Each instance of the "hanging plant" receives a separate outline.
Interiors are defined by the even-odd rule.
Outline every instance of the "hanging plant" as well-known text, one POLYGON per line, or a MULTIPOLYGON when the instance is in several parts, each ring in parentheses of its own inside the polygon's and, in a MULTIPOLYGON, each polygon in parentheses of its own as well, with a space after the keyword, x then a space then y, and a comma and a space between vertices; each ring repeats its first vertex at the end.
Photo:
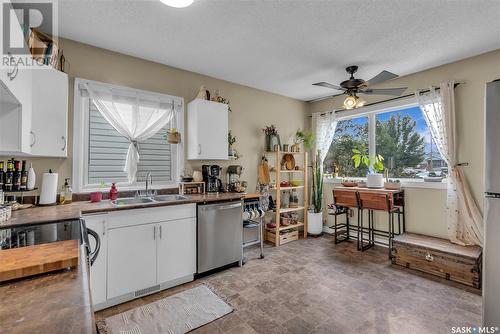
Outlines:
POLYGON ((174 128, 169 128, 171 129, 167 130, 166 138, 168 143, 173 144, 179 144, 181 140, 181 133, 176 130, 178 129, 174 128))

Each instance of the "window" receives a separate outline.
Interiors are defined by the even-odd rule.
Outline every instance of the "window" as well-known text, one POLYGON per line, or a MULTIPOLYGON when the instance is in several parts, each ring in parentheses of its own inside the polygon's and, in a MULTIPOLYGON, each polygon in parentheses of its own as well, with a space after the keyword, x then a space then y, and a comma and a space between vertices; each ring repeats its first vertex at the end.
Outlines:
POLYGON ((378 109, 371 106, 352 111, 338 112, 338 121, 333 141, 324 162, 324 169, 326 173, 338 173, 338 177, 365 177, 368 169, 363 165, 355 169, 352 157, 354 148, 368 153, 380 155, 384 158, 383 164, 389 173, 389 177, 398 178, 422 178, 432 176, 445 177, 447 172, 447 166, 438 151, 420 109, 414 101, 402 100, 397 104, 393 101, 392 106, 378 109))
MULTIPOLYGON (((138 142, 137 146, 140 158, 137 168, 136 181, 131 184, 128 180, 127 173, 124 168, 130 142, 127 138, 120 134, 101 114, 79 82, 79 78, 75 82, 75 87, 81 86, 75 92, 74 144, 73 185, 76 191, 92 191, 98 189, 101 183, 105 183, 107 190, 112 182, 116 182, 118 187, 122 190, 130 190, 144 187, 145 177, 150 171, 153 181, 153 187, 163 187, 176 186, 178 177, 183 166, 183 159, 184 153, 182 144, 169 144, 165 137, 168 128, 175 128, 183 134, 183 107, 177 108, 175 115, 168 124, 150 138, 138 142)), ((178 103, 182 106, 182 98, 175 98, 178 103)), ((133 93, 133 89, 128 89, 133 93)))
POLYGON ((351 158, 353 155, 353 149, 364 150, 368 147, 368 117, 358 117, 355 118, 338 121, 334 137, 331 145, 324 162, 324 169, 325 173, 331 173, 336 171, 340 176, 361 177, 365 177, 368 169, 363 165, 357 168, 354 167, 353 161, 351 158))

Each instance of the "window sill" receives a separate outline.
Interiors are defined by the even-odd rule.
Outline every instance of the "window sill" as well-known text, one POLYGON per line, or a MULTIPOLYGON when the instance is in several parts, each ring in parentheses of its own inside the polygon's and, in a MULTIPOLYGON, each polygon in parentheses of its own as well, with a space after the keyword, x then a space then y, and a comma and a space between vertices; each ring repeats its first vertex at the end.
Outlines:
MULTIPOLYGON (((400 179, 403 188, 411 188, 426 189, 430 189, 447 190, 447 183, 445 179, 441 182, 424 182, 423 180, 413 179, 400 179)), ((335 184, 340 185, 342 180, 343 179, 337 178, 324 178, 324 184, 335 184)), ((366 178, 348 178, 351 180, 361 180, 366 181, 366 178)))
MULTIPOLYGON (((141 190, 145 190, 144 183, 139 186, 121 186, 120 184, 116 184, 117 190, 120 192, 133 192, 141 190)), ((106 184, 106 186, 102 188, 84 188, 79 190, 78 193, 87 194, 87 193, 98 192, 106 193, 110 191, 111 185, 106 184)), ((165 184, 149 185, 149 189, 159 190, 164 189, 178 189, 178 183, 169 183, 165 184)))

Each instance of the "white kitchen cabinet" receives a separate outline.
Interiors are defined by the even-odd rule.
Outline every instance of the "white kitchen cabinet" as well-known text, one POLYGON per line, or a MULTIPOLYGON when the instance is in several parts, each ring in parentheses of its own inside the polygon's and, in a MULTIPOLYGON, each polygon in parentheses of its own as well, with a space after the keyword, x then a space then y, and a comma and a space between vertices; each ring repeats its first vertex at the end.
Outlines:
MULTIPOLYGON (((105 302, 107 298, 106 292, 107 272, 107 214, 87 215, 83 217, 87 228, 93 230, 99 235, 100 241, 100 250, 96 259, 90 269, 90 282, 93 305, 99 304, 105 302)), ((95 250, 95 240, 89 236, 89 240, 92 252, 95 250)))
POLYGON ((228 160, 228 106, 225 104, 199 99, 195 99, 188 104, 188 159, 195 160, 228 160))
POLYGON ((0 103, 0 154, 27 155, 51 157, 67 157, 67 142, 68 94, 68 75, 47 66, 39 66, 31 69, 20 69, 14 79, 5 78, 2 70, 2 85, 8 89, 19 103, 17 108, 7 108, 5 104, 0 103))
POLYGON ((159 223, 160 238, 158 240, 157 261, 157 268, 158 282, 166 282, 191 275, 196 271, 196 218, 187 218, 187 219, 173 220, 159 223))
POLYGON ((31 118, 32 112, 31 89, 29 89, 32 81, 32 70, 24 69, 19 69, 17 74, 12 81, 7 77, 2 80, 2 89, 5 92, 1 94, 2 102, 0 109, 0 153, 7 154, 16 154, 25 155, 30 153, 32 140, 31 133, 31 118), (9 96, 8 101, 5 100, 9 96))
POLYGON ((68 111, 68 77, 65 73, 48 68, 41 70, 34 70, 32 74, 33 78, 32 103, 32 121, 31 128, 33 140, 31 148, 31 154, 36 156, 59 157, 67 157, 67 133, 68 111))
POLYGON ((157 224, 146 224, 144 225, 133 226, 122 228, 110 229, 108 232, 108 278, 107 297, 109 299, 156 285, 156 236, 157 224))

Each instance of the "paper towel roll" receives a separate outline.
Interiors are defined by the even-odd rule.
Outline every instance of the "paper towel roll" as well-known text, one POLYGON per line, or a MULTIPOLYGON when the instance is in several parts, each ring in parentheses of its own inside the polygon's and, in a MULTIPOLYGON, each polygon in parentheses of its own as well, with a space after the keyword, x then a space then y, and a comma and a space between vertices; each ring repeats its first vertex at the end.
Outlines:
POLYGON ((39 204, 42 205, 51 205, 56 204, 57 196, 58 173, 45 173, 43 174, 41 192, 39 204))

